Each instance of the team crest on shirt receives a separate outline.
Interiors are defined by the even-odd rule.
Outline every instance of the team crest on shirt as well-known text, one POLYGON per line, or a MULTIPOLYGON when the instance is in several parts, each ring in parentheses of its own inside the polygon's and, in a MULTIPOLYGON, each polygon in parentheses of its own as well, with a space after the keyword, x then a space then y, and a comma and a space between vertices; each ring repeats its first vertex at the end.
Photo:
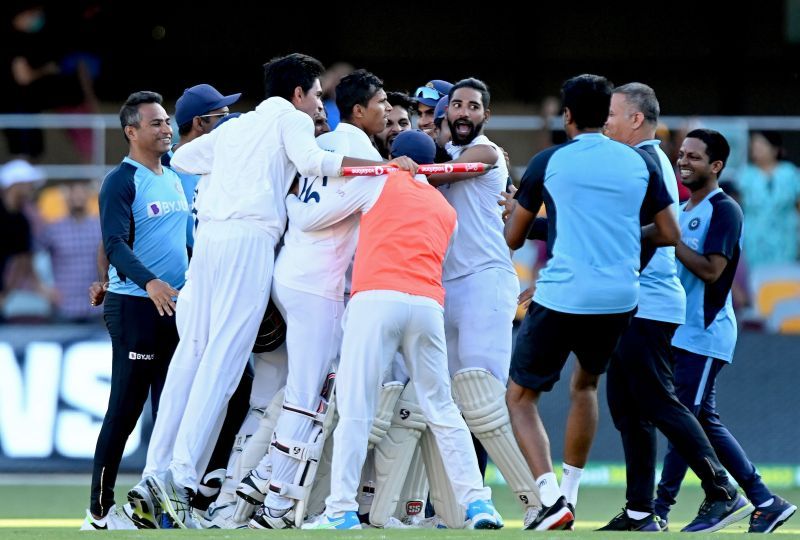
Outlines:
POLYGON ((701 222, 700 218, 695 217, 689 222, 688 226, 689 230, 693 230, 692 231, 696 230, 699 226, 701 222))

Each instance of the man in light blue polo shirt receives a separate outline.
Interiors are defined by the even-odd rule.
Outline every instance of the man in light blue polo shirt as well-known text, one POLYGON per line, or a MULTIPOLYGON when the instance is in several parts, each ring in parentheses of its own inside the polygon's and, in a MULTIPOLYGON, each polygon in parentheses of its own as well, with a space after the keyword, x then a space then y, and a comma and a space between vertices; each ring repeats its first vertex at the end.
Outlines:
POLYGON ((642 151, 608 139, 601 132, 607 116, 612 89, 607 79, 594 75, 583 75, 567 80, 561 88, 565 128, 572 141, 540 152, 531 160, 515 197, 517 202, 504 228, 508 247, 518 249, 528 235, 543 201, 547 211, 547 249, 549 260, 539 276, 533 300, 517 336, 506 397, 515 435, 536 479, 544 508, 529 528, 536 530, 563 529, 572 527, 578 482, 567 480, 559 489, 549 453, 549 442, 537 410, 539 395, 552 389, 570 352, 577 354, 578 362, 571 383, 572 404, 567 427, 564 455, 565 470, 581 471, 587 460, 597 422, 597 384, 623 331, 627 328, 639 300, 640 247, 643 239, 655 246, 676 244, 679 233, 660 168, 642 151), (642 224, 652 222, 654 226, 642 230, 642 224))

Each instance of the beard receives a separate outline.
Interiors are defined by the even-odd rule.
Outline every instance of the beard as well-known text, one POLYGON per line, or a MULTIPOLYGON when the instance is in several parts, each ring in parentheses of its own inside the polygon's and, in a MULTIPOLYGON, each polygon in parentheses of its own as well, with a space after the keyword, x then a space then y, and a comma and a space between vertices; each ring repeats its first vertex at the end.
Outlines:
POLYGON ((457 127, 466 123, 457 121, 456 123, 450 122, 451 130, 451 139, 453 144, 457 146, 465 146, 472 142, 482 131, 484 125, 484 121, 478 124, 469 123, 471 130, 465 134, 459 134, 457 127))

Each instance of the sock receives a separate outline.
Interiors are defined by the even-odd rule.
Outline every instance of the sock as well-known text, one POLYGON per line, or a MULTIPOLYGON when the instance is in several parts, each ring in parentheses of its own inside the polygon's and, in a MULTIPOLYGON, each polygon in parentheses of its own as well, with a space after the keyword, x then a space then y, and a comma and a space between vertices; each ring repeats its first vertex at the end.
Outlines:
POLYGON ((561 486, 561 492, 569 503, 574 507, 577 505, 578 492, 583 469, 562 463, 563 472, 561 486))
POLYGON ((548 507, 553 506, 561 495, 556 477, 553 471, 542 475, 536 479, 536 483, 539 489, 541 500, 543 505, 548 507))
POLYGON ((767 507, 773 504, 774 500, 774 497, 771 498, 763 503, 758 505, 759 508, 767 507))
POLYGON ((650 515, 652 515, 648 512, 636 511, 634 510, 626 509, 626 513, 629 518, 636 520, 641 520, 645 518, 650 515))

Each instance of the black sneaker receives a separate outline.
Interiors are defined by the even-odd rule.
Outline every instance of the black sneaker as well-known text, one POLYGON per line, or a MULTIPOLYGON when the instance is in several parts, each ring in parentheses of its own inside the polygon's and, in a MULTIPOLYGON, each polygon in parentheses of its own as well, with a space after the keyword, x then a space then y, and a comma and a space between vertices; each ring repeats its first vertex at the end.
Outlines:
POLYGON ((569 506, 564 496, 561 496, 551 507, 543 506, 538 516, 525 528, 528 530, 567 530, 574 522, 574 515, 569 506))
POLYGON ((576 520, 577 516, 575 508, 572 504, 568 502, 567 505, 568 508, 573 515, 573 517, 572 521, 567 524, 564 529, 567 530, 574 531, 574 524, 576 520))
POLYGON ((736 499, 727 500, 715 500, 705 499, 701 506, 695 519, 682 529, 682 532, 714 532, 746 517, 753 512, 754 508, 752 504, 744 497, 737 493, 736 499))
POLYGON ((621 513, 616 516, 606 525, 596 530, 599 531, 630 531, 653 532, 662 532, 659 522, 661 520, 652 513, 641 519, 634 519, 628 516, 626 509, 623 508, 621 513))
POLYGON ((791 517, 797 511, 797 506, 792 504, 778 496, 774 496, 774 500, 772 504, 766 507, 757 507, 751 515, 748 532, 755 533, 771 533, 791 517))

